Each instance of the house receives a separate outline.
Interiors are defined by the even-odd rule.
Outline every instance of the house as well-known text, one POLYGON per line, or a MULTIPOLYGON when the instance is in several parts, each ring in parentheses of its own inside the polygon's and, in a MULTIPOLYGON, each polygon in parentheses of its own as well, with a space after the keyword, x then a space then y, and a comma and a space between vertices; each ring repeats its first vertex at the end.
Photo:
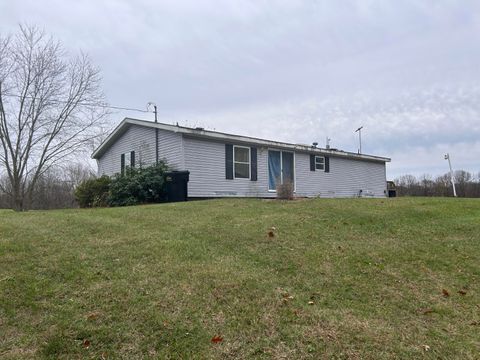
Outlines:
POLYGON ((126 166, 138 166, 154 164, 158 159, 165 160, 170 167, 176 170, 187 170, 191 173, 188 185, 188 196, 194 198, 229 197, 276 197, 276 185, 288 181, 293 182, 296 196, 313 197, 350 197, 361 196, 386 197, 386 164, 389 158, 349 152, 333 149, 324 149, 313 146, 280 142, 229 134, 197 128, 192 128, 129 118, 125 118, 95 151, 91 156, 98 161, 98 175, 111 175, 122 172, 126 166))

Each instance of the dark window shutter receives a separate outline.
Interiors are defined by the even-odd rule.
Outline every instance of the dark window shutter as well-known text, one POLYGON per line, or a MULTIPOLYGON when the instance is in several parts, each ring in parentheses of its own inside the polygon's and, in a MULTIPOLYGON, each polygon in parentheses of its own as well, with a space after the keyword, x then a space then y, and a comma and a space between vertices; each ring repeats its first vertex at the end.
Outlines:
POLYGON ((314 154, 310 154, 310 171, 315 171, 315 156, 314 154))
POLYGON ((130 161, 131 159, 130 163, 130 167, 133 168, 135 167, 135 152, 133 151, 131 151, 130 156, 131 157, 130 161))
POLYGON ((251 181, 257 181, 257 148, 255 147, 251 147, 251 181))
POLYGON ((330 166, 329 157, 327 156, 325 156, 325 166, 324 164, 325 168, 325 172, 328 172, 326 173, 330 172, 330 166))
POLYGON ((233 173, 233 145, 229 144, 225 144, 225 159, 226 175, 226 179, 232 179, 234 178, 233 173))
POLYGON ((123 176, 125 169, 125 154, 121 154, 121 173, 123 176))

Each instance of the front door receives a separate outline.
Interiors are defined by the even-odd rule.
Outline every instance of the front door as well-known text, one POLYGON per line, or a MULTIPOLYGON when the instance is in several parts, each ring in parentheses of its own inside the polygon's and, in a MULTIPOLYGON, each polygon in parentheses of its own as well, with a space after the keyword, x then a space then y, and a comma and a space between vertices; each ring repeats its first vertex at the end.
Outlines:
POLYGON ((287 182, 291 182, 294 186, 294 155, 292 152, 272 150, 268 150, 268 162, 269 184, 269 190, 276 190, 277 184, 283 184, 287 182))

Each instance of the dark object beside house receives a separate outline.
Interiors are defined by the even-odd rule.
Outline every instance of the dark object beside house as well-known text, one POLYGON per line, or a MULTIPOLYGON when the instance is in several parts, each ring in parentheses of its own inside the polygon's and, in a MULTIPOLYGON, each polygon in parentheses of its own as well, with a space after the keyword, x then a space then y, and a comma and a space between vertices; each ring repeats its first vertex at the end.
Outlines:
POLYGON ((388 197, 396 197, 397 192, 396 191, 396 187, 394 182, 392 181, 387 181, 387 193, 388 197))
POLYGON ((175 171, 171 172, 165 173, 166 189, 166 198, 167 202, 176 202, 187 201, 188 195, 188 191, 189 171, 175 171))

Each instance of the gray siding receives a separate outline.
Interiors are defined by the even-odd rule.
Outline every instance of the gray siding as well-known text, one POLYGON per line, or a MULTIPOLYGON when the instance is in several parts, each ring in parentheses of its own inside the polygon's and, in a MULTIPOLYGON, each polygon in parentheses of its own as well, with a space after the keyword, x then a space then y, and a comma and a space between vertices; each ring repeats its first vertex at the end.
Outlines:
POLYGON ((239 179, 227 180, 225 177, 225 144, 219 142, 209 141, 186 137, 184 135, 185 169, 190 171, 190 180, 188 186, 189 196, 194 197, 247 196, 252 197, 269 196, 267 185, 268 186, 266 155, 264 149, 258 148, 257 160, 258 162, 258 181, 253 181, 246 179, 239 179))
MULTIPOLYGON (((182 134, 167 131, 163 130, 158 130, 159 159, 165 160, 170 167, 174 170, 182 170, 185 166, 183 154, 183 139, 182 134)), ((155 129, 151 131, 155 134, 155 129)))
POLYGON ((305 153, 295 153, 296 183, 296 191, 298 195, 312 197, 312 196, 329 197, 352 197, 358 195, 359 190, 368 191, 372 192, 374 197, 384 197, 386 188, 385 163, 363 161, 334 157, 330 156, 330 172, 326 173, 322 171, 310 171, 310 155, 305 153))
MULTIPOLYGON (((175 170, 190 170, 189 197, 221 197, 225 196, 252 197, 275 197, 276 193, 268 191, 268 147, 257 147, 258 151, 257 156, 258 180, 240 179, 226 180, 225 175, 225 144, 221 142, 196 138, 165 130, 159 130, 159 158, 165 160, 175 170)), ((377 197, 383 197, 386 186, 385 163, 347 159, 330 156, 330 172, 326 173, 322 171, 310 171, 310 163, 309 154, 296 152, 295 157, 295 184, 297 196, 319 197, 352 197, 357 195, 359 190, 370 191, 377 197)), ((155 129, 147 127, 132 125, 126 131, 105 153, 98 161, 98 171, 100 175, 111 175, 120 172, 120 154, 135 151, 137 164, 148 165, 155 163, 155 129)))
POLYGON ((99 175, 108 175, 110 176, 121 171, 121 166, 120 159, 122 153, 126 153, 131 151, 135 151, 136 160, 136 164, 148 165, 155 162, 155 133, 151 128, 136 126, 130 126, 126 131, 105 153, 98 161, 98 171, 99 175))
MULTIPOLYGON (((225 144, 217 142, 184 137, 185 169, 190 171, 189 196, 194 197, 238 196, 257 197, 275 197, 276 193, 268 191, 268 149, 259 147, 257 156, 258 166, 258 180, 240 179, 229 180, 225 179, 225 144)), ((384 197, 386 187, 385 164, 378 162, 371 162, 330 157, 330 172, 326 173, 322 171, 310 171, 310 159, 308 153, 295 153, 295 187, 297 196, 320 197, 352 197, 358 195, 359 190, 369 191, 376 197, 384 197)))
MULTIPOLYGON (((151 128, 147 127, 132 125, 126 131, 105 153, 98 161, 98 171, 99 175, 113 175, 120 172, 121 168, 120 159, 122 153, 126 153, 131 151, 135 151, 136 157, 136 165, 141 165, 146 166, 154 164, 156 156, 155 149, 155 130, 151 128)), ((165 160, 174 169, 182 169, 184 165, 182 146, 182 135, 176 133, 163 130, 159 130, 159 158, 165 160)))

